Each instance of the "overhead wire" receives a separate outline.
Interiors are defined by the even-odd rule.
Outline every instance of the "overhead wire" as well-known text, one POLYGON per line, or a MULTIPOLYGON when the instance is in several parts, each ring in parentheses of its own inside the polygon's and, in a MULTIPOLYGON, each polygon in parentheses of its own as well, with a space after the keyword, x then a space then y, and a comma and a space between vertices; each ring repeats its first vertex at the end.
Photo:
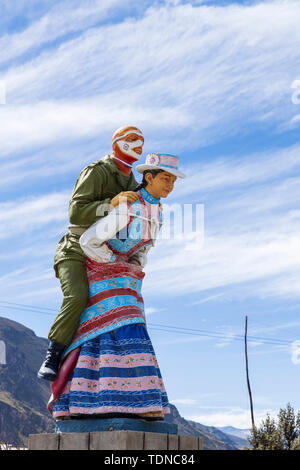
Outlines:
POLYGON ((22 307, 20 308, 32 310, 33 309, 38 311, 43 310, 45 310, 51 312, 56 312, 56 310, 47 308, 47 307, 34 306, 23 304, 14 303, 12 302, 0 301, 0 306, 2 306, 2 305, 7 308, 22 307))
MULTIPOLYGON (((167 326, 163 328, 159 328, 155 326, 147 325, 151 328, 155 330, 165 331, 171 333, 176 332, 182 334, 198 336, 211 337, 219 339, 231 341, 231 340, 238 341, 244 341, 243 337, 240 337, 240 335, 222 334, 216 334, 200 332, 200 333, 195 330, 190 332, 184 331, 180 329, 174 331, 167 326)), ((280 340, 265 338, 255 337, 257 338, 248 338, 248 342, 249 341, 253 343, 258 343, 274 345, 283 346, 287 346, 292 344, 294 340, 286 340, 284 343, 280 340)))
MULTIPOLYGON (((189 334, 194 334, 197 332, 199 335, 204 332, 208 335, 208 334, 215 337, 226 337, 229 339, 233 338, 235 339, 239 339, 244 341, 244 335, 235 334, 233 335, 230 333, 219 333, 215 331, 206 330, 192 329, 183 327, 179 327, 167 325, 155 324, 154 323, 150 325, 161 327, 165 327, 176 330, 178 329, 183 330, 184 330, 191 333, 189 334)), ((276 342, 284 344, 288 344, 294 342, 291 340, 286 340, 274 338, 270 338, 253 336, 248 336, 248 340, 250 337, 252 341, 259 341, 263 340, 265 341, 276 342)))
MULTIPOLYGON (((227 333, 221 333, 216 331, 200 329, 196 329, 160 324, 147 322, 148 327, 157 331, 164 331, 170 333, 176 333, 195 336, 211 337, 213 338, 230 341, 230 340, 239 341, 244 341, 244 337, 243 335, 227 333)), ((29 305, 6 301, 0 301, 0 307, 14 310, 21 308, 23 311, 54 316, 57 314, 57 310, 46 307, 36 306, 29 305)), ((272 338, 252 336, 248 336, 248 341, 255 343, 259 343, 282 346, 292 345, 294 340, 287 340, 276 338, 272 338)))

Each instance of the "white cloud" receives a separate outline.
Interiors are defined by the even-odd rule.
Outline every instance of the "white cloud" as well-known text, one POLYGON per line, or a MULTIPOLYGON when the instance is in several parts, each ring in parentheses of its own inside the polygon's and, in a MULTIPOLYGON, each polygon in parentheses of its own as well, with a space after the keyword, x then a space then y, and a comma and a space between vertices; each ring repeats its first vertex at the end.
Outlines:
POLYGON ((187 182, 175 188, 174 194, 177 198, 197 193, 197 197, 203 197, 209 192, 223 191, 229 188, 239 186, 242 190, 238 196, 238 204, 242 194, 249 198, 249 187, 254 184, 262 184, 271 181, 279 180, 286 176, 291 175, 300 169, 300 145, 296 145, 279 149, 273 148, 264 151, 242 156, 238 155, 234 155, 226 156, 215 159, 211 162, 200 163, 196 161, 193 165, 183 167, 187 177, 187 182))
POLYGON ((23 268, 17 269, 10 272, 6 274, 1 276, 0 279, 1 282, 6 284, 10 282, 14 282, 14 281, 18 276, 22 275, 27 272, 27 268, 25 267, 23 268))
MULTIPOLYGON (((300 201, 299 186, 300 153, 299 145, 281 150, 246 156, 237 159, 217 160, 202 166, 195 165, 193 175, 187 178, 185 184, 174 190, 174 198, 195 195, 205 203, 205 222, 203 247, 186 239, 159 240, 155 249, 149 258, 149 274, 145 281, 145 289, 154 291, 163 289, 170 295, 206 292, 203 300, 194 301, 193 305, 212 299, 220 297, 226 301, 226 292, 232 297, 242 295, 246 296, 299 298, 300 286, 300 268, 299 245, 300 213, 298 209, 300 201), (213 291, 222 288, 222 293, 213 291), (172 277, 167 275, 172 270, 172 277), (187 244, 190 250, 184 249, 187 244)), ((193 170, 188 168, 188 174, 193 170)))
POLYGON ((28 234, 50 223, 63 221, 67 219, 67 205, 69 193, 61 192, 63 193, 46 194, 42 196, 32 197, 25 199, 20 199, 0 204, 0 221, 1 225, 0 234, 0 238, 10 238, 21 236, 24 232, 28 234))
POLYGON ((221 341, 215 344, 215 347, 219 348, 223 348, 229 346, 232 342, 234 340, 235 336, 233 333, 227 333, 226 336, 223 341, 221 341))
MULTIPOLYGON (((126 19, 122 23, 89 28, 78 37, 65 40, 59 47, 43 51, 36 57, 20 65, 14 64, 2 75, 7 85, 7 105, 1 119, 5 126, 1 136, 3 150, 12 152, 19 148, 20 142, 33 147, 67 137, 75 142, 77 138, 97 136, 110 126, 115 127, 115 123, 135 120, 142 125, 156 145, 165 144, 177 151, 187 147, 197 147, 226 135, 244 131, 248 125, 257 121, 277 123, 288 122, 294 109, 289 96, 295 68, 299 66, 299 54, 294 45, 300 38, 299 27, 300 7, 298 2, 291 0, 285 2, 276 1, 248 6, 229 5, 225 7, 181 5, 169 7, 154 6, 146 11, 143 17, 126 19), (20 139, 12 139, 14 126, 20 139), (185 131, 185 140, 180 137, 179 129, 185 131)), ((55 24, 58 6, 53 12, 47 12, 47 25, 55 24)), ((89 10, 80 9, 79 17, 85 25, 85 17, 90 18, 89 10)), ((33 37, 29 29, 21 33, 29 38, 33 37)), ((30 26, 43 32, 43 26, 30 26)), ((68 17, 60 19, 66 24, 68 17)))
POLYGON ((224 296, 224 293, 219 293, 214 295, 206 297, 205 297, 197 301, 191 303, 190 305, 198 305, 203 303, 210 302, 212 300, 214 300, 223 296, 224 296))
MULTIPOLYGON (((157 246, 154 259, 149 260, 149 275, 145 282, 145 286, 154 292, 163 290, 167 295, 180 295, 190 292, 198 292, 253 281, 259 281, 277 276, 281 276, 292 269, 297 273, 300 260, 300 256, 298 248, 299 240, 297 232, 299 228, 299 223, 290 226, 291 233, 283 233, 279 228, 277 232, 265 229, 255 233, 252 229, 245 233, 228 234, 221 231, 218 235, 206 234, 204 247, 202 251, 198 251, 196 246, 193 252, 187 253, 180 242, 169 242, 167 253, 164 245, 157 246), (172 277, 166 275, 171 269, 172 277)), ((294 295, 300 295, 298 290, 294 295)))
POLYGON ((291 360, 293 364, 298 365, 300 362, 300 340, 299 340, 292 342, 291 351, 291 360))
MULTIPOLYGON (((231 410, 226 410, 220 409, 220 411, 208 413, 196 414, 192 414, 185 416, 185 420, 186 419, 198 422, 204 425, 218 427, 228 426, 232 426, 239 429, 250 429, 252 425, 251 422, 251 416, 250 411, 233 407, 231 410)), ((256 411, 254 414, 255 423, 258 427, 261 423, 261 421, 266 419, 267 412, 274 419, 277 417, 278 411, 267 409, 256 411)))
POLYGON ((138 105, 134 107, 124 102, 119 109, 113 105, 114 101, 107 103, 107 98, 102 99, 98 97, 96 98, 58 102, 41 102, 18 106, 10 105, 0 108, 0 119, 2 123, 0 130, 0 136, 1 144, 0 155, 4 156, 15 151, 21 152, 33 148, 38 148, 41 144, 48 145, 55 143, 61 145, 74 145, 74 141, 91 138, 99 140, 108 132, 111 136, 116 127, 116 123, 132 122, 141 127, 147 126, 158 127, 158 121, 160 127, 170 127, 175 119, 180 123, 186 119, 179 109, 172 107, 144 109, 138 105), (150 124, 153 119, 154 124, 150 124))
POLYGON ((173 399, 172 402, 173 404, 178 405, 190 405, 192 406, 197 404, 198 402, 198 401, 194 399, 185 398, 183 399, 173 399))
MULTIPOLYGON (((5 288, 16 288, 21 289, 22 286, 27 286, 31 284, 32 285, 42 284, 44 281, 48 282, 53 280, 53 271, 48 269, 43 271, 40 267, 36 268, 37 267, 32 265, 26 268, 23 272, 19 272, 9 273, 14 275, 13 277, 9 276, 11 281, 6 281, 5 288), (34 275, 31 274, 32 269, 36 270, 34 275)), ((32 291, 26 293, 32 296, 32 291)), ((36 289, 39 290, 41 289, 36 289)))
POLYGON ((70 195, 79 172, 90 163, 98 160, 111 151, 111 135, 109 138, 104 140, 78 142, 75 148, 66 142, 60 144, 59 146, 57 141, 36 151, 29 151, 17 158, 3 158, 1 164, 1 169, 2 181, 0 189, 6 199, 8 189, 17 187, 20 188, 25 192, 25 188, 31 188, 43 181, 46 187, 52 186, 54 181, 55 185, 61 180, 67 181, 69 188, 69 195, 70 195))
MULTIPOLYGON (((34 291, 34 297, 35 301, 40 303, 45 301, 45 299, 54 298, 57 303, 57 314, 58 312, 58 307, 59 307, 58 303, 62 297, 59 285, 51 287, 45 282, 44 284, 44 288, 41 288, 42 284, 34 291)), ((18 296, 18 300, 21 301, 29 299, 31 300, 33 296, 32 293, 26 290, 20 292, 18 296)), ((50 314, 46 313, 46 315, 55 317, 55 311, 53 314, 49 313, 50 314)), ((51 318, 49 318, 49 329, 51 325, 51 318)), ((44 312, 39 315, 45 315, 44 312)), ((54 276, 52 273, 52 280, 54 276)))
POLYGON ((297 114, 290 120, 289 125, 286 126, 287 128, 291 127, 289 128, 294 128, 298 126, 299 126, 300 122, 300 114, 297 114))
POLYGON ((164 311, 164 309, 154 308, 156 307, 146 307, 145 309, 145 313, 147 317, 153 314, 158 313, 164 311))
POLYGON ((82 2, 76 2, 77 5, 69 1, 59 2, 50 8, 39 18, 31 23, 25 30, 11 34, 8 33, 0 38, 0 48, 1 52, 0 63, 3 63, 33 49, 37 49, 48 43, 71 33, 83 31, 100 21, 104 22, 113 8, 121 7, 122 2, 119 0, 106 0, 105 4, 101 0, 85 1, 84 8, 82 2))

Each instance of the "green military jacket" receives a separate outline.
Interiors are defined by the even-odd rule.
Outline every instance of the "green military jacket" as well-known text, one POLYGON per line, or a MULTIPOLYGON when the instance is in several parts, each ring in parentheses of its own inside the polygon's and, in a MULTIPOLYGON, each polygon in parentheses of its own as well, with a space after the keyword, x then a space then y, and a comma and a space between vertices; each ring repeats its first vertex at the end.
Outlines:
POLYGON ((123 175, 109 155, 108 155, 84 168, 80 174, 75 185, 69 204, 69 219, 71 224, 69 227, 69 232, 62 237, 57 246, 54 261, 54 267, 57 274, 56 265, 63 260, 74 260, 83 261, 85 256, 80 246, 79 241, 80 235, 90 226, 103 216, 107 215, 109 204, 112 198, 123 191, 131 191, 135 189, 138 184, 134 177, 132 171, 129 176, 123 175))

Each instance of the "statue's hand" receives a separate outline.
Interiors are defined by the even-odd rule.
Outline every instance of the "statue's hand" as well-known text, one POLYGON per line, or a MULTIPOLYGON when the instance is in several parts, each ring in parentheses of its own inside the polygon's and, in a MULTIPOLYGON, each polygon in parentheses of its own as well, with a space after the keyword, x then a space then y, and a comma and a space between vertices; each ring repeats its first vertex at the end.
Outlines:
POLYGON ((115 207, 127 201, 131 203, 138 199, 138 196, 136 192, 132 191, 124 191, 115 196, 110 202, 111 206, 114 207, 115 207))
POLYGON ((134 265, 141 266, 141 263, 138 258, 133 256, 133 258, 132 256, 129 260, 129 263, 134 265))

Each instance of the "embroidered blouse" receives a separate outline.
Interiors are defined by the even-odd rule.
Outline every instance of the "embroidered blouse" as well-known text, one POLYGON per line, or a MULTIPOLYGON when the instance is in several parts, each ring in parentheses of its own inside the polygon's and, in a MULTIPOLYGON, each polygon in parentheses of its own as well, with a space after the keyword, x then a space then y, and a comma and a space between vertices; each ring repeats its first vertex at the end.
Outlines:
POLYGON ((80 239, 81 248, 88 257, 98 262, 114 262, 119 257, 144 267, 147 259, 147 254, 151 246, 154 246, 155 240, 162 223, 162 212, 160 200, 154 197, 143 188, 137 192, 138 199, 132 203, 123 203, 112 209, 108 215, 99 220, 83 233, 80 239))

